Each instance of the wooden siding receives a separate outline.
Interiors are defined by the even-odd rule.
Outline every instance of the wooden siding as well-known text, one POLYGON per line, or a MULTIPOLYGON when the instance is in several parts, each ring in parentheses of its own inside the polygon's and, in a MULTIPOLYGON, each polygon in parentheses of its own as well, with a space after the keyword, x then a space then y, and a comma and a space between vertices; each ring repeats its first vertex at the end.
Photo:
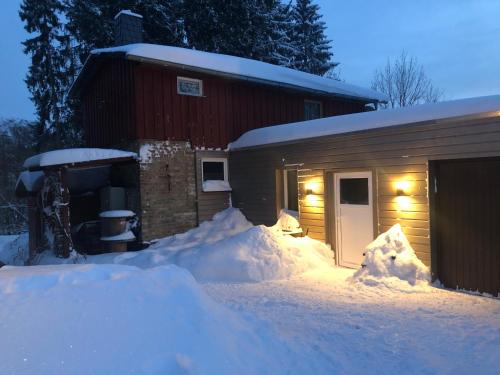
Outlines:
POLYGON ((125 143, 126 141, 136 139, 137 135, 134 125, 134 114, 135 110, 134 101, 133 72, 134 63, 119 59, 114 59, 107 62, 96 74, 82 95, 81 110, 86 143, 90 147, 108 147, 125 143))
POLYGON ((136 108, 136 124, 139 139, 172 140, 190 141, 194 147, 225 148, 229 142, 233 141, 246 131, 260 127, 304 120, 304 99, 321 100, 324 104, 324 117, 364 111, 364 103, 359 101, 325 98, 268 86, 260 85, 203 74, 186 71, 178 71, 150 64, 141 64, 135 68, 136 108), (203 97, 181 95, 177 94, 177 76, 201 79, 203 83, 203 97))
POLYGON ((201 163, 203 158, 207 157, 214 158, 227 158, 228 154, 223 151, 196 151, 196 173, 197 199, 198 223, 209 220, 217 213, 229 207, 230 201, 230 192, 204 192, 202 186, 202 167, 201 163))
POLYGON ((337 171, 373 170, 374 174, 374 185, 377 190, 374 215, 377 228, 376 234, 383 232, 399 222, 421 260, 430 265, 430 245, 428 161, 448 159, 494 156, 500 155, 500 118, 494 117, 473 120, 458 119, 436 123, 427 123, 399 126, 356 133, 322 137, 306 141, 231 152, 230 157, 230 173, 233 190, 233 204, 238 207, 256 224, 272 224, 276 219, 276 181, 275 177, 277 169, 283 168, 283 164, 300 164, 299 176, 301 222, 311 236, 331 243, 331 220, 333 201, 333 193, 327 177, 337 171), (394 183, 399 180, 410 181, 409 198, 410 206, 404 210, 396 197, 394 183), (305 183, 312 178, 321 186, 314 203, 306 202, 304 194, 305 183))

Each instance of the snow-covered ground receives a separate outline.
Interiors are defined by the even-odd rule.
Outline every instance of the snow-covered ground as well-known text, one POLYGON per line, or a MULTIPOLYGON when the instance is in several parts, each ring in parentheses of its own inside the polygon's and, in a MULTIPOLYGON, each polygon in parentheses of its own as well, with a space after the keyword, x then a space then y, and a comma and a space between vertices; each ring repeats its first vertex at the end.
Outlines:
POLYGON ((0 346, 2 374, 125 374, 204 373, 279 374, 355 374, 359 373, 452 374, 497 374, 500 355, 500 300, 445 290, 428 284, 428 272, 418 260, 398 227, 381 236, 367 247, 366 267, 358 272, 333 266, 330 249, 315 240, 285 236, 277 227, 252 226, 237 210, 230 209, 217 214, 213 220, 183 234, 161 239, 145 251, 84 257, 74 256, 64 261, 45 253, 38 260, 42 267, 3 267, 0 271, 0 346))

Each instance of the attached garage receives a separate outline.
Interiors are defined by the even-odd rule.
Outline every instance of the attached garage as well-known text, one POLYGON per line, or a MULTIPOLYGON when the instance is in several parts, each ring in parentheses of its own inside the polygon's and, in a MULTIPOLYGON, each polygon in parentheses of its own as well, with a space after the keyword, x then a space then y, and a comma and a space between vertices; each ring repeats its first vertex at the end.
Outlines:
POLYGON ((350 267, 360 267, 364 243, 386 231, 394 224, 400 225, 419 258, 430 267, 434 278, 439 279, 448 287, 498 294, 500 286, 500 95, 453 101, 408 108, 354 114, 252 130, 231 145, 229 163, 233 205, 240 208, 254 224, 273 224, 282 208, 290 207, 290 202, 284 202, 282 175, 297 175, 299 217, 302 228, 308 235, 331 245, 337 264, 350 267))
POLYGON ((431 236, 434 240, 435 258, 437 276, 445 286, 496 294, 500 288, 500 158, 481 158, 477 159, 463 159, 435 161, 430 162, 431 179, 434 183, 434 199, 431 203, 432 220, 431 225, 431 236))

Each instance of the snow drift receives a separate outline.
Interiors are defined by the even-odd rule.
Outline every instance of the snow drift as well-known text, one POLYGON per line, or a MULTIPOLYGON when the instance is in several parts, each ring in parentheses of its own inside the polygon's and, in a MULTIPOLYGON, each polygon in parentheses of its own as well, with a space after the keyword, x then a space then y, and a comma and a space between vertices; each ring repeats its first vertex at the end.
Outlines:
POLYGON ((381 234, 371 243, 366 247, 363 267, 353 275, 353 279, 360 281, 368 285, 376 285, 382 280, 391 278, 405 281, 411 285, 415 285, 418 283, 428 283, 430 280, 430 274, 429 270, 417 257, 398 223, 386 232, 381 234))
POLYGON ((274 227, 256 226, 244 232, 216 243, 177 252, 174 263, 191 271, 197 280, 206 281, 235 282, 258 282, 268 280, 282 279, 314 269, 333 266, 331 252, 324 244, 309 238, 294 238, 282 233, 280 229, 274 227))
POLYGON ((227 282, 255 282, 287 278, 309 271, 333 266, 332 252, 325 244, 307 237, 295 238, 283 233, 279 225, 273 227, 253 226, 238 209, 229 208, 216 214, 211 221, 204 222, 199 226, 184 233, 160 239, 147 249, 136 252, 114 253, 83 257, 73 257, 63 260, 44 253, 39 264, 69 263, 119 264, 135 266, 146 269, 168 264, 175 264, 187 269, 193 274, 198 281, 227 282))
POLYGON ((247 230, 252 227, 252 223, 248 221, 238 208, 228 208, 214 215, 212 220, 203 222, 197 227, 183 233, 161 239, 152 245, 150 249, 158 249, 179 250, 204 244, 211 244, 226 238, 247 230))
POLYGON ((265 325, 249 318, 244 319, 213 301, 201 288, 188 272, 175 266, 166 266, 145 270, 134 267, 111 265, 58 265, 60 266, 4 267, 0 272, 0 319, 2 330, 0 337, 0 352, 2 356, 2 374, 105 374, 254 373, 278 373, 286 363, 286 350, 265 325))

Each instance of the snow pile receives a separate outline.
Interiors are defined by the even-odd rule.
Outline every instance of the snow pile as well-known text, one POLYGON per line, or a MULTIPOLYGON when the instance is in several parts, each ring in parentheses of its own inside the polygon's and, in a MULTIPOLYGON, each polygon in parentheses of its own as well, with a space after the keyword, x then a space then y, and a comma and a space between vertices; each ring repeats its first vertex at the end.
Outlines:
POLYGON ((244 318, 214 302, 201 288, 189 273, 175 266, 165 266, 147 270, 124 266, 110 265, 58 265, 60 266, 5 267, 0 270, 0 320, 2 327, 0 338, 0 352, 2 356, 2 374, 107 374, 254 373, 279 373, 287 363, 288 350, 267 325, 249 318, 244 318))
POLYGON ((294 211, 286 210, 287 209, 282 209, 278 218, 276 225, 283 230, 288 231, 295 231, 299 229, 300 228, 300 224, 298 220, 298 215, 299 214, 294 211))
POLYGON ((10 235, 0 236, 0 262, 10 265, 24 265, 27 260, 29 256, 28 245, 28 233, 23 233, 19 235, 10 235))
POLYGON ((229 283, 246 282, 255 282, 282 279, 314 270, 324 270, 333 266, 332 252, 325 244, 307 237, 297 238, 287 235, 278 227, 253 226, 238 209, 229 208, 216 214, 211 221, 204 222, 198 227, 184 233, 161 239, 144 251, 103 254, 84 258, 75 256, 63 260, 43 253, 38 264, 47 264, 81 262, 100 264, 118 264, 135 266, 146 269, 168 264, 175 264, 187 269, 201 282, 213 281, 229 283))
POLYGON ((51 151, 35 155, 25 160, 23 167, 26 168, 35 168, 55 165, 79 163, 93 161, 114 159, 127 158, 137 158, 137 153, 111 149, 89 148, 73 148, 71 149, 63 149, 51 151))
POLYGON ((150 249, 154 249, 165 248, 171 251, 183 249, 201 245, 214 243, 223 239, 245 231, 252 227, 252 223, 248 221, 238 208, 228 208, 214 215, 211 221, 206 221, 202 223, 197 227, 183 233, 161 239, 151 246, 150 249))
POLYGON ((319 268, 329 267, 333 265, 331 253, 326 245, 307 237, 298 239, 284 234, 278 228, 261 226, 255 226, 246 231, 225 239, 216 243, 185 250, 177 253, 174 262, 192 272, 196 279, 202 281, 231 282, 259 282, 269 280, 283 279, 319 268))
POLYGON ((360 281, 368 285, 376 285, 385 279, 389 279, 388 281, 402 280, 413 286, 422 283, 426 284, 430 282, 430 274, 429 270, 417 257, 398 223, 386 232, 381 234, 371 243, 367 247, 365 251, 365 257, 363 267, 353 275, 353 279, 360 281))

